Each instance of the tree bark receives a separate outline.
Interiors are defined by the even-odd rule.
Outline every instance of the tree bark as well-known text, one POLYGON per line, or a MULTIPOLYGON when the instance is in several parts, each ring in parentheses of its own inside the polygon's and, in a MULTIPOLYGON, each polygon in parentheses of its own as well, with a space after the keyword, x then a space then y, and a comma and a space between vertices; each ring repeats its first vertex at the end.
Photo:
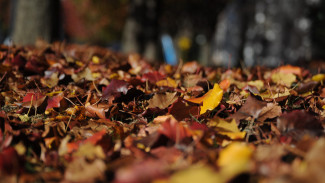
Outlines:
POLYGON ((15 44, 22 45, 29 45, 34 44, 37 39, 42 39, 45 41, 49 42, 53 40, 54 36, 58 37, 59 36, 58 32, 60 31, 60 27, 58 22, 60 22, 59 9, 59 1, 55 0, 17 0, 15 14, 15 19, 13 23, 13 28, 12 37, 15 44))

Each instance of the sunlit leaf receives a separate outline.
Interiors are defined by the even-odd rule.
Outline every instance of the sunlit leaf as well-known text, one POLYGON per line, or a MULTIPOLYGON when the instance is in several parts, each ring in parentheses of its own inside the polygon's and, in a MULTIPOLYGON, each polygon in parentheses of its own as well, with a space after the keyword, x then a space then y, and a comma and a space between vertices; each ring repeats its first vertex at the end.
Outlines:
POLYGON ((202 102, 203 102, 203 106, 201 107, 200 114, 204 114, 207 110, 212 110, 217 107, 222 99, 223 94, 223 90, 221 89, 217 83, 215 83, 213 89, 209 90, 204 96, 198 98, 188 99, 188 101, 199 104, 202 102))
POLYGON ((325 74, 317 74, 313 76, 312 79, 314 81, 319 81, 317 82, 321 81, 324 81, 325 79, 325 74))
POLYGON ((211 127, 216 129, 219 134, 225 135, 229 137, 230 139, 235 140, 243 139, 245 137, 246 133, 247 132, 242 132, 239 130, 237 125, 235 119, 233 119, 229 122, 220 118, 215 118, 213 119, 212 119, 207 123, 208 127, 212 128, 211 127))
POLYGON ((165 80, 161 80, 156 83, 157 86, 164 86, 176 88, 177 86, 177 85, 176 81, 169 77, 168 76, 165 80))
POLYGON ((296 81, 296 76, 294 74, 290 73, 276 72, 277 73, 273 73, 271 77, 272 81, 277 84, 282 85, 289 87, 290 87, 292 83, 296 81))

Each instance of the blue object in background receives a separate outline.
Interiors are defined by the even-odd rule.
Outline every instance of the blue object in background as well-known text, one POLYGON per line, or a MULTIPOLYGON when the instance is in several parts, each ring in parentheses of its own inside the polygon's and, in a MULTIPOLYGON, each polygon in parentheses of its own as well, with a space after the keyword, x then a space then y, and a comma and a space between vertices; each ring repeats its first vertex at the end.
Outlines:
POLYGON ((176 51, 173 44, 173 41, 170 35, 166 34, 163 34, 161 37, 161 41, 163 50, 163 54, 166 62, 171 65, 176 65, 177 63, 176 51))

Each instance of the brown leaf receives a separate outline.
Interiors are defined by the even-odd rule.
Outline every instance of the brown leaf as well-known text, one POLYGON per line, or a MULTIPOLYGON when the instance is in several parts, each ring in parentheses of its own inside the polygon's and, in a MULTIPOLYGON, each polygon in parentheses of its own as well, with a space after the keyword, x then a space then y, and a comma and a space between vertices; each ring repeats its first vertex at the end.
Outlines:
POLYGON ((105 115, 105 111, 108 109, 106 109, 92 105, 88 104, 88 106, 86 103, 85 107, 86 105, 85 110, 86 108, 86 113, 85 115, 89 117, 97 117, 102 119, 106 119, 105 115))
POLYGON ((152 99, 150 99, 148 103, 149 103, 148 107, 151 108, 155 108, 157 107, 161 109, 165 109, 166 108, 175 101, 177 100, 177 95, 176 97, 177 92, 172 93, 168 92, 164 93, 166 94, 155 94, 152 99))
POLYGON ((311 135, 318 135, 322 133, 323 133, 323 128, 322 123, 311 114, 306 112, 307 111, 300 110, 296 110, 291 112, 282 114, 277 120, 277 126, 279 130, 283 133, 292 132, 292 131, 301 132, 303 131, 308 133, 311 135))
POLYGON ((66 171, 64 176, 65 180, 72 182, 94 182, 97 180, 103 180, 105 176, 104 177, 104 173, 106 168, 105 162, 103 160, 97 159, 91 162, 89 162, 84 158, 78 158, 68 164, 66 171))
POLYGON ((267 106, 263 107, 263 108, 259 115, 258 120, 258 121, 263 122, 267 119, 269 119, 277 117, 281 115, 282 114, 281 107, 279 105, 272 103, 267 103, 267 106))
POLYGON ((235 119, 237 123, 239 123, 241 119, 245 119, 250 116, 256 119, 257 119, 262 111, 262 110, 267 104, 266 102, 262 101, 261 101, 250 95, 249 95, 244 105, 234 114, 229 117, 235 119))
POLYGON ((173 117, 179 121, 183 120, 185 118, 191 118, 191 116, 195 116, 199 115, 199 108, 198 106, 188 105, 186 103, 182 98, 178 98, 177 101, 176 101, 169 107, 168 112, 169 114, 173 115, 173 117))

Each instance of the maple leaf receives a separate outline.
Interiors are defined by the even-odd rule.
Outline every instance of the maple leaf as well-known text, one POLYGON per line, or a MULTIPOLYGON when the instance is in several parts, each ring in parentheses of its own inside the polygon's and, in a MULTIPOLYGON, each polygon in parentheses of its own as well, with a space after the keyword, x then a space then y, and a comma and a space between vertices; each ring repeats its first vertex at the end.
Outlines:
POLYGON ((119 97, 122 94, 120 93, 126 94, 128 90, 128 85, 129 85, 126 81, 113 79, 110 83, 103 91, 103 99, 106 99, 111 96, 119 97))
POLYGON ((27 93, 24 97, 22 103, 23 101, 23 106, 28 108, 32 106, 35 107, 35 108, 40 106, 44 101, 46 97, 46 96, 41 93, 37 92, 31 92, 27 93))
POLYGON ((141 79, 144 83, 147 79, 150 83, 154 84, 158 81, 163 80, 166 76, 161 73, 157 71, 153 71, 155 72, 151 72, 144 74, 143 75, 141 79))
POLYGON ((194 100, 194 103, 199 103, 203 102, 203 104, 200 111, 200 114, 204 114, 207 110, 212 110, 217 107, 222 99, 223 94, 223 90, 221 89, 217 83, 215 83, 213 89, 209 90, 206 94, 198 99, 197 97, 197 99, 187 100, 193 102, 194 100))
POLYGON ((185 118, 192 118, 190 117, 195 116, 199 115, 199 110, 197 106, 189 105, 187 105, 185 101, 181 98, 178 98, 168 109, 168 113, 172 115, 179 121, 183 120, 185 118))
POLYGON ((95 80, 90 69, 88 68, 86 68, 80 72, 76 73, 78 74, 73 73, 71 77, 72 77, 72 78, 75 82, 79 82, 80 80, 84 79, 88 81, 93 81, 95 80))
POLYGON ((177 92, 172 93, 168 92, 164 93, 166 94, 155 94, 152 99, 151 99, 147 102, 149 103, 148 107, 150 108, 154 108, 157 107, 161 109, 165 109, 166 108, 175 101, 177 100, 177 95, 176 97, 177 92))
POLYGON ((211 128, 212 127, 216 129, 219 134, 225 135, 229 137, 230 139, 235 140, 242 139, 245 137, 246 133, 247 132, 242 132, 239 130, 235 120, 233 118, 233 120, 229 122, 220 118, 213 118, 215 119, 211 119, 207 124, 207 126, 211 128))
POLYGON ((290 87, 292 83, 296 81, 296 76, 294 74, 290 73, 276 72, 277 73, 273 73, 271 77, 272 81, 277 84, 282 85, 289 87, 290 87))
POLYGON ((55 96, 49 97, 48 98, 47 102, 48 104, 46 108, 46 110, 53 108, 57 108, 60 107, 60 101, 64 98, 63 93, 63 92, 55 96))
POLYGON ((163 86, 175 88, 177 87, 177 85, 176 81, 169 77, 166 78, 168 79, 157 81, 156 85, 159 86, 163 86))
POLYGON ((90 137, 88 139, 82 140, 75 142, 67 143, 67 148, 66 152, 69 153, 70 153, 77 150, 81 144, 89 143, 93 145, 95 145, 103 138, 106 133, 106 130, 104 129, 100 131, 96 133, 95 133, 90 137))
POLYGON ((160 128, 159 129, 159 133, 164 135, 168 137, 170 139, 177 143, 179 142, 186 137, 190 137, 192 135, 190 131, 176 120, 172 117, 170 117, 163 123, 162 123, 160 128))
POLYGON ((196 62, 195 61, 191 62, 188 62, 184 64, 181 71, 183 72, 181 73, 189 73, 193 74, 197 72, 198 72, 199 68, 200 70, 200 65, 196 62))
POLYGON ((267 119, 271 119, 279 116, 282 114, 281 107, 279 105, 272 103, 267 103, 267 106, 263 107, 262 110, 259 115, 257 120, 263 122, 267 119))
POLYGON ((97 117, 102 119, 106 119, 105 114, 105 110, 106 110, 108 109, 101 108, 93 105, 87 104, 85 106, 86 112, 88 112, 89 114, 86 113, 86 116, 91 117, 97 117))

